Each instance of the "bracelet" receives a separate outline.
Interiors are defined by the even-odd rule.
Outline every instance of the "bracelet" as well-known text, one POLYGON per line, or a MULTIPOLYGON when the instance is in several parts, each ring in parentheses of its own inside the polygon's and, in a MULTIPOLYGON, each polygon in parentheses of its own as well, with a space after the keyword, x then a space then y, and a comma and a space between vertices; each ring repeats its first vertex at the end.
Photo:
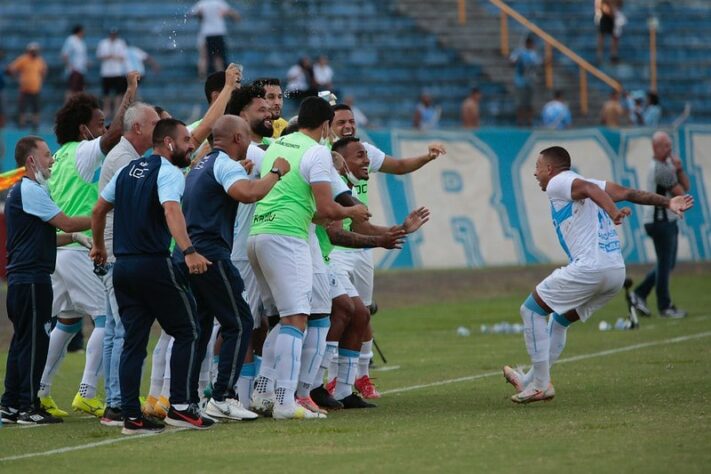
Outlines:
POLYGON ((183 250, 183 255, 186 256, 192 254, 196 252, 195 248, 192 245, 183 250))

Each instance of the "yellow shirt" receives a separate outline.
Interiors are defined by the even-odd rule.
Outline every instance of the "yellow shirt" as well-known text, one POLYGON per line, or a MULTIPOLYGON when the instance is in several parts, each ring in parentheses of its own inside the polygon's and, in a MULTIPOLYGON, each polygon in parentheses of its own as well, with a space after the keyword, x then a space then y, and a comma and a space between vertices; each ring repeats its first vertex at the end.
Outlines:
POLYGON ((19 84, 21 92, 32 94, 36 94, 40 92, 44 76, 47 70, 47 66, 44 60, 40 56, 33 57, 28 54, 23 54, 10 64, 8 68, 14 74, 19 74, 19 84))
POLYGON ((280 117, 279 119, 275 120, 272 122, 273 132, 272 138, 279 138, 284 129, 288 126, 288 121, 283 118, 280 117))

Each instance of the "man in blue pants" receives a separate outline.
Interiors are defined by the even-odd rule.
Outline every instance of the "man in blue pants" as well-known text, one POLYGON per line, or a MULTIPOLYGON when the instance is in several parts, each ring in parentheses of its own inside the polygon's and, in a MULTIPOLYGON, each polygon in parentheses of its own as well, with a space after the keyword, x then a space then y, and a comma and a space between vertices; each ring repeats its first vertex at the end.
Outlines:
POLYGON ((106 214, 114 207, 114 287, 121 317, 125 330, 125 340, 119 368, 119 374, 124 424, 122 434, 156 433, 164 429, 163 424, 144 417, 140 410, 139 395, 141 371, 152 324, 156 318, 163 329, 175 339, 171 359, 171 406, 165 422, 174 426, 198 429, 207 429, 215 422, 202 417, 197 405, 192 403, 191 382, 196 365, 196 352, 199 333, 194 302, 184 272, 171 261, 169 249, 171 236, 185 256, 186 265, 191 273, 204 273, 211 262, 195 251, 187 232, 180 204, 185 184, 180 168, 188 166, 190 154, 195 150, 185 124, 175 119, 163 119, 156 124, 153 134, 154 155, 132 161, 114 176, 104 189, 92 213, 92 229, 95 233, 94 247, 90 254, 95 263, 104 265, 107 257, 104 240, 106 214))
POLYGON ((37 394, 48 351, 53 295, 50 275, 54 272, 57 246, 67 244, 77 240, 76 234, 57 234, 56 229, 71 233, 87 230, 90 224, 89 216, 67 217, 50 197, 47 186, 54 160, 46 142, 38 136, 27 136, 18 141, 15 151, 15 158, 18 166, 25 166, 25 173, 21 180, 10 189, 5 206, 7 225, 8 274, 7 311, 14 330, 8 355, 5 379, 5 389, 0 406, 0 417, 3 423, 16 423, 26 425, 36 425, 60 423, 62 419, 51 415, 42 408, 37 394))
MULTIPOLYGON (((182 204, 190 238, 197 251, 212 261, 206 273, 190 275, 190 283, 196 298, 201 333, 198 345, 197 365, 203 360, 215 316, 221 326, 222 341, 217 377, 205 413, 214 418, 245 420, 257 418, 257 414, 246 409, 236 398, 234 388, 244 360, 251 336, 253 324, 250 308, 242 296, 245 288, 240 274, 231 262, 234 224, 238 203, 251 203, 263 198, 289 169, 289 163, 283 159, 274 161, 275 172, 255 181, 249 180, 248 173, 238 161, 244 160, 250 143, 250 129, 245 119, 228 114, 218 120, 212 130, 213 150, 198 162, 186 178, 186 189, 182 204)), ((182 253, 176 250, 173 255, 176 262, 185 265, 182 253)), ((197 390, 197 377, 193 382, 197 390)))

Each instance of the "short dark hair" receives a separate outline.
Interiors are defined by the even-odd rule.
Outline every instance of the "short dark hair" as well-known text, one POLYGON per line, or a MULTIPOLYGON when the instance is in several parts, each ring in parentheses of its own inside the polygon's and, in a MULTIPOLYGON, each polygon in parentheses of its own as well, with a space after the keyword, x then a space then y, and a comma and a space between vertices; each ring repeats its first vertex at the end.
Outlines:
POLYGON ((226 75, 224 71, 218 71, 209 75, 206 79, 204 87, 204 90, 207 102, 210 103, 211 99, 212 92, 220 92, 224 88, 226 79, 226 75))
POLYGON ((167 112, 164 108, 158 105, 156 105, 153 107, 156 113, 160 116, 163 112, 167 112))
POLYGON ((185 126, 185 123, 177 119, 171 118, 162 119, 157 122, 152 135, 152 142, 154 147, 161 144, 166 136, 175 139, 177 134, 176 131, 179 126, 185 126))
POLYGON ((561 99, 563 96, 563 91, 560 89, 556 89, 554 92, 553 97, 556 99, 561 99))
POLYGON ((554 146, 545 149, 540 152, 541 155, 552 164, 555 168, 560 169, 569 170, 571 167, 571 159, 570 155, 566 149, 562 147, 558 146, 554 146))
POLYGON ((59 145, 74 141, 80 141, 81 138, 79 128, 82 124, 86 125, 91 121, 94 110, 101 110, 101 106, 97 98, 91 95, 84 93, 80 93, 70 98, 56 114, 54 130, 59 145))
POLYGON ((334 114, 328 102, 318 97, 308 97, 302 101, 299 109, 298 120, 298 124, 299 128, 310 129, 315 129, 327 121, 329 122, 333 119, 334 114))
POLYGON ((77 34, 83 31, 84 29, 82 25, 80 24, 76 24, 78 25, 73 26, 72 30, 72 34, 77 34))
POLYGON ((36 148, 39 142, 43 142, 45 141, 42 137, 30 135, 22 138, 17 142, 15 149, 15 160, 19 168, 20 167, 25 166, 27 157, 31 154, 32 150, 36 148))
POLYGON ((340 103, 333 106, 332 105, 332 109, 334 113, 340 110, 347 110, 352 112, 352 108, 348 105, 343 103, 340 103))
POLYGON ((263 77, 257 79, 253 81, 253 85, 260 87, 271 86, 281 86, 281 82, 278 78, 268 77, 263 77))
POLYGON ((657 93, 650 90, 647 94, 648 100, 651 106, 652 105, 659 105, 659 97, 657 93))
POLYGON ((230 100, 226 108, 226 114, 229 114, 238 116, 244 108, 248 107, 254 99, 260 98, 265 99, 265 92, 263 87, 253 84, 241 88, 233 92, 230 100))
POLYGON ((332 146, 331 150, 343 154, 340 150, 344 150, 350 143, 355 143, 360 142, 359 138, 351 136, 347 136, 349 137, 344 137, 336 141, 332 146))

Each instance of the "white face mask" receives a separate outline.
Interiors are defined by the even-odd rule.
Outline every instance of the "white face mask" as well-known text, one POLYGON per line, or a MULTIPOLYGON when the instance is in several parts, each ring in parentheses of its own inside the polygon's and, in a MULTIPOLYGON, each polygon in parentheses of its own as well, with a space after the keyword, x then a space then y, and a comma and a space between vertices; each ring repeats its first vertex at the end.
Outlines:
POLYGON ((360 181, 350 170, 346 168, 346 179, 354 186, 358 185, 360 181))
POLYGON ((92 133, 88 127, 88 126, 85 125, 85 129, 87 133, 88 133, 91 138, 89 139, 94 140, 95 138, 92 133))
POLYGON ((45 191, 49 192, 48 184, 48 180, 50 176, 49 170, 43 169, 35 163, 34 157, 31 165, 33 169, 36 181, 45 191))

